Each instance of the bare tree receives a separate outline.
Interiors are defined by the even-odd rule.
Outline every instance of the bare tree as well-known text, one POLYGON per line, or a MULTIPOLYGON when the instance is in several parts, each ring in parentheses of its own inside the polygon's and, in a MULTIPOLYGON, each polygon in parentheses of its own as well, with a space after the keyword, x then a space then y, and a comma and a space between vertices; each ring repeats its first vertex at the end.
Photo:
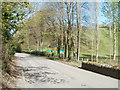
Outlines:
POLYGON ((114 21, 113 28, 114 28, 113 31, 113 42, 114 40, 113 45, 113 58, 115 61, 116 57, 116 23, 114 21))
POLYGON ((78 41, 77 46, 77 60, 81 59, 80 58, 80 33, 82 29, 81 23, 82 21, 82 0, 79 4, 79 6, 77 2, 76 4, 76 14, 77 28, 78 31, 77 36, 77 43, 78 41), (78 8, 79 8, 79 9, 78 10, 78 8))
POLYGON ((94 52, 93 54, 94 50, 94 21, 95 17, 93 16, 94 12, 93 2, 90 2, 90 8, 89 6, 90 10, 90 23, 92 35, 92 36, 91 40, 92 38, 91 42, 92 40, 91 45, 92 49, 91 47, 92 51, 91 49, 92 52, 91 53, 91 59, 93 62, 93 56, 94 52))
POLYGON ((96 0, 95 7, 95 14, 96 12, 95 18, 96 16, 95 20, 96 26, 95 24, 96 34, 96 60, 98 63, 98 55, 99 57, 98 53, 99 43, 99 35, 98 26, 99 28, 98 23, 98 17, 99 13, 98 8, 98 2, 96 0))

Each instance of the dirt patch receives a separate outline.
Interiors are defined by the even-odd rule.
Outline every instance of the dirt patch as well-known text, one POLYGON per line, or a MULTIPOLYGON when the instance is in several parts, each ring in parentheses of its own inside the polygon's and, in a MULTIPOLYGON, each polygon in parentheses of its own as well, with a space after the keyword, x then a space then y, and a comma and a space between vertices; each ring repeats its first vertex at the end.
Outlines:
POLYGON ((2 71, 2 87, 3 89, 12 88, 16 88, 16 83, 17 77, 18 79, 21 74, 17 71, 23 70, 21 69, 23 68, 16 66, 16 58, 14 57, 15 58, 11 61, 10 66, 10 73, 9 74, 2 71))

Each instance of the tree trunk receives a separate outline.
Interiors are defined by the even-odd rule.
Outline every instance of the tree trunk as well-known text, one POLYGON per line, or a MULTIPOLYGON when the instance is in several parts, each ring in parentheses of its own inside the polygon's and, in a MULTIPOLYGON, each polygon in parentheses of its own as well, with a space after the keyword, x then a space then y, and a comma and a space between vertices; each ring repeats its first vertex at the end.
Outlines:
POLYGON ((64 54, 64 58, 67 58, 67 39, 66 41, 67 37, 65 26, 64 23, 65 25, 64 20, 62 16, 62 21, 63 25, 62 30, 63 28, 63 42, 65 53, 64 54))
POLYGON ((110 52, 110 62, 111 64, 111 59, 112 47, 112 35, 111 24, 109 28, 110 41, 110 49, 111 47, 110 52))
POLYGON ((91 50, 92 48, 91 53, 91 61, 95 61, 93 60, 94 58, 93 59, 94 46, 94 26, 93 28, 94 24, 93 26, 94 18, 93 14, 94 14, 93 4, 94 3, 90 2, 90 20, 91 32, 92 35, 91 42, 92 40, 91 45, 91 50))
POLYGON ((30 29, 28 29, 28 33, 26 33, 27 35, 26 34, 27 38, 27 46, 29 52, 30 49, 30 42, 29 37, 30 33, 30 29))
POLYGON ((76 14, 77 28, 78 31, 77 36, 77 60, 81 59, 80 58, 80 32, 82 29, 81 23, 82 17, 82 2, 80 2, 80 11, 78 11, 78 3, 76 3, 76 14), (80 27, 79 28, 79 26, 80 26, 80 27))
POLYGON ((63 43, 63 31, 62 24, 62 20, 58 18, 59 22, 59 26, 60 34, 58 37, 58 53, 60 59, 60 53, 61 47, 63 43))
POLYGON ((116 57, 116 23, 114 21, 114 25, 113 28, 114 26, 113 38, 114 43, 113 46, 113 58, 115 61, 116 57))
POLYGON ((95 6, 96 12, 95 11, 96 15, 96 21, 95 19, 96 23, 96 28, 95 26, 96 32, 96 60, 98 63, 98 51, 99 43, 99 39, 98 34, 99 36, 98 29, 98 2, 96 2, 96 8, 95 6))
POLYGON ((2 40, 1 29, 0 31, 0 62, 2 59, 3 54, 2 51, 3 51, 2 48, 3 44, 2 46, 3 43, 2 40))
POLYGON ((67 51, 68 49, 67 37, 67 32, 65 28, 64 33, 64 40, 65 52, 64 58, 67 58, 68 54, 67 53, 69 52, 67 51))
POLYGON ((58 49, 58 55, 60 59, 60 55, 61 43, 60 37, 58 37, 58 47, 57 51, 58 49))
POLYGON ((71 60, 71 30, 72 30, 71 26, 71 22, 70 11, 72 3, 70 2, 71 3, 67 4, 67 12, 68 24, 68 28, 67 32, 68 38, 67 36, 68 49, 68 61, 71 60))
POLYGON ((37 43, 37 49, 39 52, 40 46, 40 40, 38 36, 37 43))

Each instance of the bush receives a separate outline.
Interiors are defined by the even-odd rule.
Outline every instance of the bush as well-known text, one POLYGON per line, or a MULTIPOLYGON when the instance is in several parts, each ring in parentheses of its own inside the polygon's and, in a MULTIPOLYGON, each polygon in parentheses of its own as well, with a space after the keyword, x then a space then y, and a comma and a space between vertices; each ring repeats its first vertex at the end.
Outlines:
POLYGON ((32 51, 31 54, 39 56, 39 55, 42 56, 46 56, 46 52, 34 51, 32 51))
POLYGON ((16 52, 17 52, 21 53, 22 51, 21 47, 22 46, 18 45, 16 47, 16 52))

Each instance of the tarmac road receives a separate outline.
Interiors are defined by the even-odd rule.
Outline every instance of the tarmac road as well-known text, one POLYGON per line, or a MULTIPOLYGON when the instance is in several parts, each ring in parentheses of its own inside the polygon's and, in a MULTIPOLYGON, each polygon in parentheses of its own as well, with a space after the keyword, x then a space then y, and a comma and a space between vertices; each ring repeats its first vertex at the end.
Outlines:
POLYGON ((17 83, 16 87, 19 88, 118 88, 118 80, 110 77, 95 73, 81 69, 70 66, 59 62, 54 61, 41 57, 33 56, 28 54, 20 53, 16 53, 15 55, 17 58, 17 66, 23 67, 23 69, 24 70, 20 71, 21 75, 17 81, 17 83))

